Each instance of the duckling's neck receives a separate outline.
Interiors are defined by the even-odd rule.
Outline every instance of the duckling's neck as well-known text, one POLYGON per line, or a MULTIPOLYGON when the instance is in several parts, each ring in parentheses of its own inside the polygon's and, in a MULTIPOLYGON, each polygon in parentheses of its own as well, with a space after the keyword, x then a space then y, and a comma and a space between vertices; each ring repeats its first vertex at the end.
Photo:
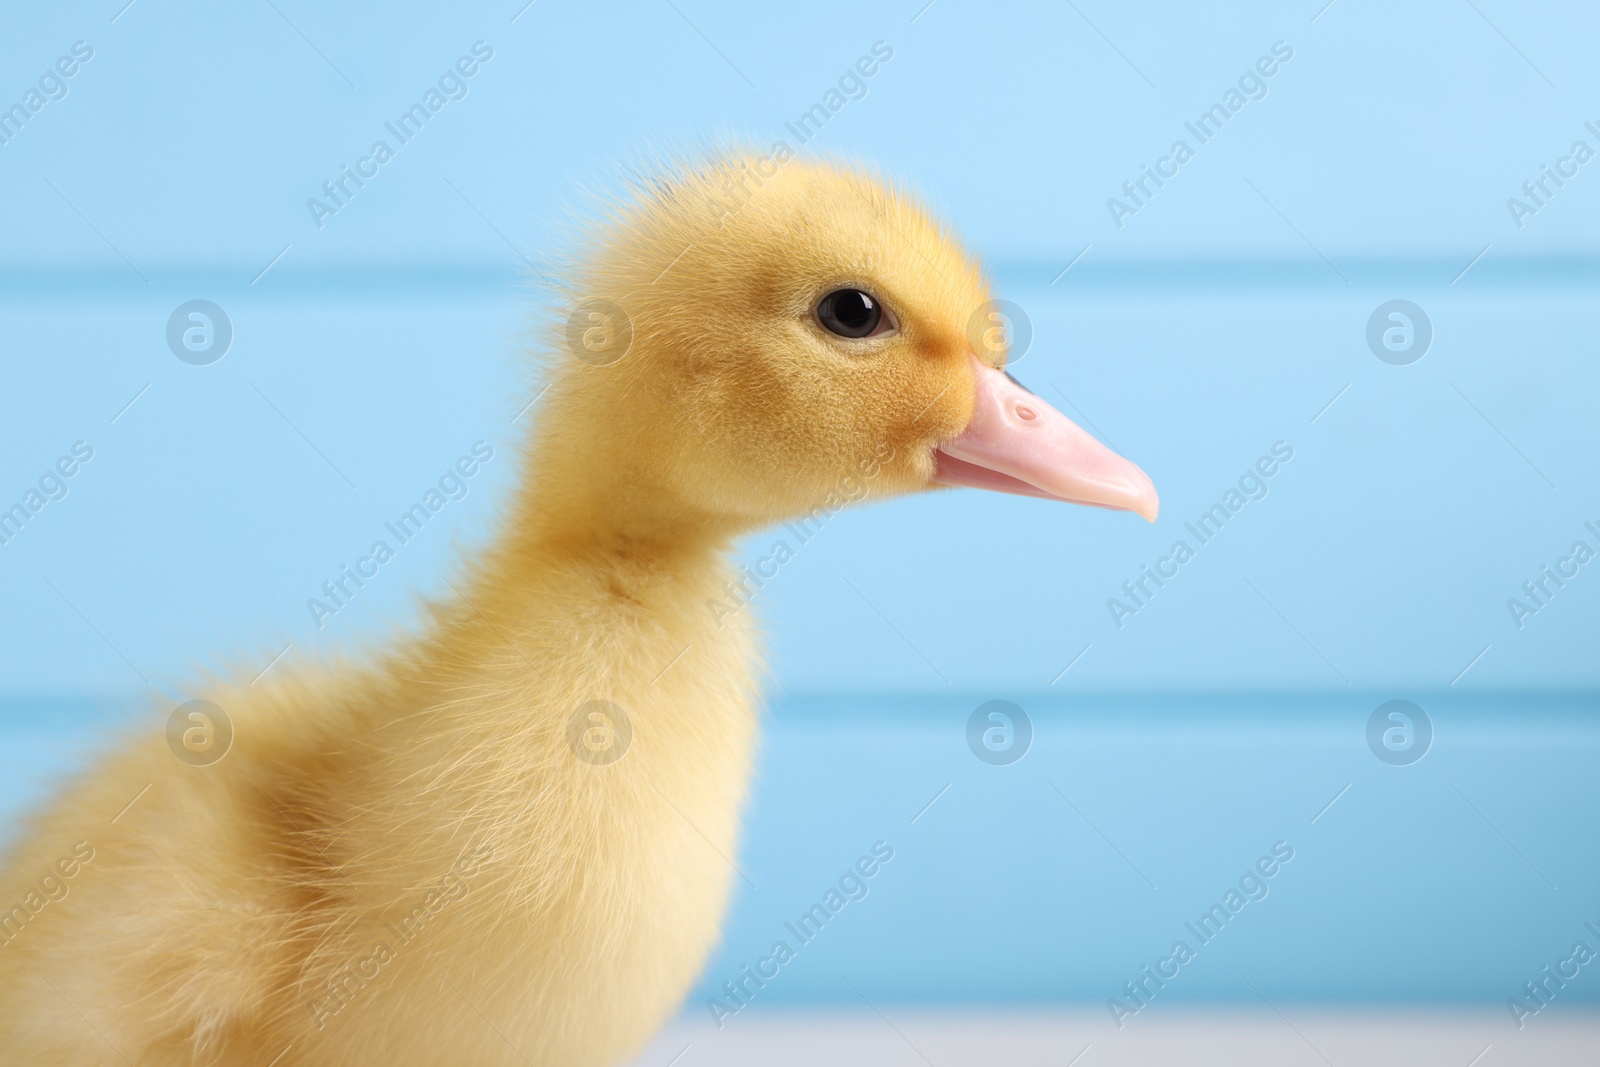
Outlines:
POLYGON ((686 644, 705 646, 746 639, 744 620, 731 632, 711 605, 726 598, 725 587, 733 572, 726 556, 742 524, 716 518, 654 485, 624 456, 568 447, 536 449, 524 459, 523 483, 506 517, 501 537, 477 558, 453 608, 442 613, 432 637, 425 642, 414 678, 480 686, 486 691, 526 691, 527 673, 561 691, 568 680, 552 677, 549 664, 589 658, 579 673, 610 675, 610 684, 629 686, 634 664, 661 661, 642 679, 645 683, 686 644), (524 656, 508 663, 503 654, 508 642, 524 656))
POLYGON ((712 512, 661 482, 654 467, 636 451, 651 445, 636 438, 573 444, 584 436, 546 433, 524 460, 522 484, 506 536, 508 546, 528 562, 569 563, 610 566, 617 560, 652 561, 666 567, 720 554, 752 524, 712 512))

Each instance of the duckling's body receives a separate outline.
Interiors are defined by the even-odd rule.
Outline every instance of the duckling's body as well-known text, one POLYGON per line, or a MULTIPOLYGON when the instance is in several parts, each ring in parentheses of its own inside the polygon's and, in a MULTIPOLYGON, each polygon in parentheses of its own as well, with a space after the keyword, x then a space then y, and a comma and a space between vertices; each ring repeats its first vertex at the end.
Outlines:
POLYGON ((729 891, 755 726, 751 638, 739 617, 717 622, 705 607, 733 574, 708 547, 667 558, 566 560, 508 586, 486 570, 462 589, 433 634, 372 671, 314 676, 216 694, 237 728, 235 751, 210 768, 180 764, 161 735, 142 739, 101 767, 46 817, 0 881, 0 901, 19 901, 75 842, 93 848, 62 901, 51 903, 0 951, 0 1016, 8 1062, 33 1065, 214 1064, 298 1064, 612 1064, 638 1046, 681 999, 714 939, 729 891), (624 707, 633 735, 624 757, 606 766, 576 760, 568 739, 568 715, 587 693, 624 707))
POLYGON ((938 480, 1155 512, 1148 480, 999 373, 1004 351, 975 358, 969 324, 989 296, 978 269, 921 209, 870 177, 822 165, 730 156, 646 184, 615 210, 567 281, 574 303, 598 297, 625 311, 598 336, 632 341, 597 358, 555 340, 547 395, 498 538, 454 579, 422 632, 362 665, 292 671, 286 662, 258 681, 206 691, 233 721, 235 740, 225 759, 202 767, 178 759, 162 735, 138 737, 95 768, 38 820, 0 877, 0 909, 23 902, 13 930, 0 921, 0 1054, 29 1067, 226 1065, 364 1067, 614 1064, 636 1050, 681 1000, 715 939, 731 885, 754 737, 757 657, 746 614, 725 610, 736 576, 725 556, 738 534, 839 501, 918 491, 938 480))

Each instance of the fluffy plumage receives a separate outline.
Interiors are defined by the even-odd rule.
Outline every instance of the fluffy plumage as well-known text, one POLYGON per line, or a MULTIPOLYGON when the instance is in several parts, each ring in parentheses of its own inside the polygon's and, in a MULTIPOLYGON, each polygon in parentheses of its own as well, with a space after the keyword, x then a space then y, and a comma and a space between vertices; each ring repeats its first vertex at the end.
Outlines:
POLYGON ((746 615, 721 613, 731 540, 754 527, 808 513, 847 479, 879 498, 928 486, 937 443, 961 432, 974 412, 967 326, 990 294, 976 265, 916 203, 868 174, 845 167, 733 153, 674 168, 640 183, 594 229, 565 280, 572 305, 600 297, 624 308, 634 335, 626 356, 606 366, 573 357, 563 320, 545 341, 549 391, 524 453, 521 486, 492 545, 468 561, 422 631, 356 665, 288 672, 207 692, 235 721, 234 750, 209 768, 180 763, 161 736, 136 737, 99 763, 39 818, 0 876, 0 908, 22 900, 78 841, 94 849, 64 897, 30 916, 0 953, 0 1059, 33 1067, 200 1065, 610 1065, 634 1052, 681 1000, 715 939, 727 899, 755 731, 757 653, 746 615), (844 284, 869 288, 894 308, 898 332, 848 344, 817 327, 816 300, 844 284), (632 728, 631 748, 610 765, 578 759, 569 738, 574 711, 594 699, 621 706, 632 728))

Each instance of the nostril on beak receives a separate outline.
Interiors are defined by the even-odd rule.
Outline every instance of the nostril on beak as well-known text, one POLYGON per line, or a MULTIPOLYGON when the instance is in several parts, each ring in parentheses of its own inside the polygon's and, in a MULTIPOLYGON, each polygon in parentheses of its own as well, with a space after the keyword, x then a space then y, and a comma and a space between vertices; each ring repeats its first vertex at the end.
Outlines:
POLYGON ((1032 421, 1037 417, 1035 412, 1030 408, 1024 405, 1018 405, 1015 410, 1018 417, 1023 420, 1028 421, 1032 421))

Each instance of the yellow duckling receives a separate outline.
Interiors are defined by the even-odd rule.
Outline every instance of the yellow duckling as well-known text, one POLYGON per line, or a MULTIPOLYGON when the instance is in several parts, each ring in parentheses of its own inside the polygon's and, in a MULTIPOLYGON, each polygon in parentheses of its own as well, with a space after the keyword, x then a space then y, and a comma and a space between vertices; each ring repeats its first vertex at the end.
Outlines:
POLYGON ((359 664, 288 674, 211 692, 235 729, 227 757, 199 767, 161 736, 137 737, 97 766, 37 821, 0 878, 0 1035, 0 1060, 32 1067, 612 1065, 634 1053, 681 1001, 716 938, 729 891, 755 726, 757 651, 746 615, 715 611, 734 575, 727 549, 742 532, 808 514, 847 483, 878 499, 941 485, 970 485, 1131 510, 1154 520, 1157 497, 1147 477, 1013 381, 972 333, 991 297, 979 267, 912 199, 857 169, 728 154, 646 179, 596 227, 590 249, 565 279, 577 315, 552 331, 548 394, 497 542, 466 565, 423 632, 359 664))

